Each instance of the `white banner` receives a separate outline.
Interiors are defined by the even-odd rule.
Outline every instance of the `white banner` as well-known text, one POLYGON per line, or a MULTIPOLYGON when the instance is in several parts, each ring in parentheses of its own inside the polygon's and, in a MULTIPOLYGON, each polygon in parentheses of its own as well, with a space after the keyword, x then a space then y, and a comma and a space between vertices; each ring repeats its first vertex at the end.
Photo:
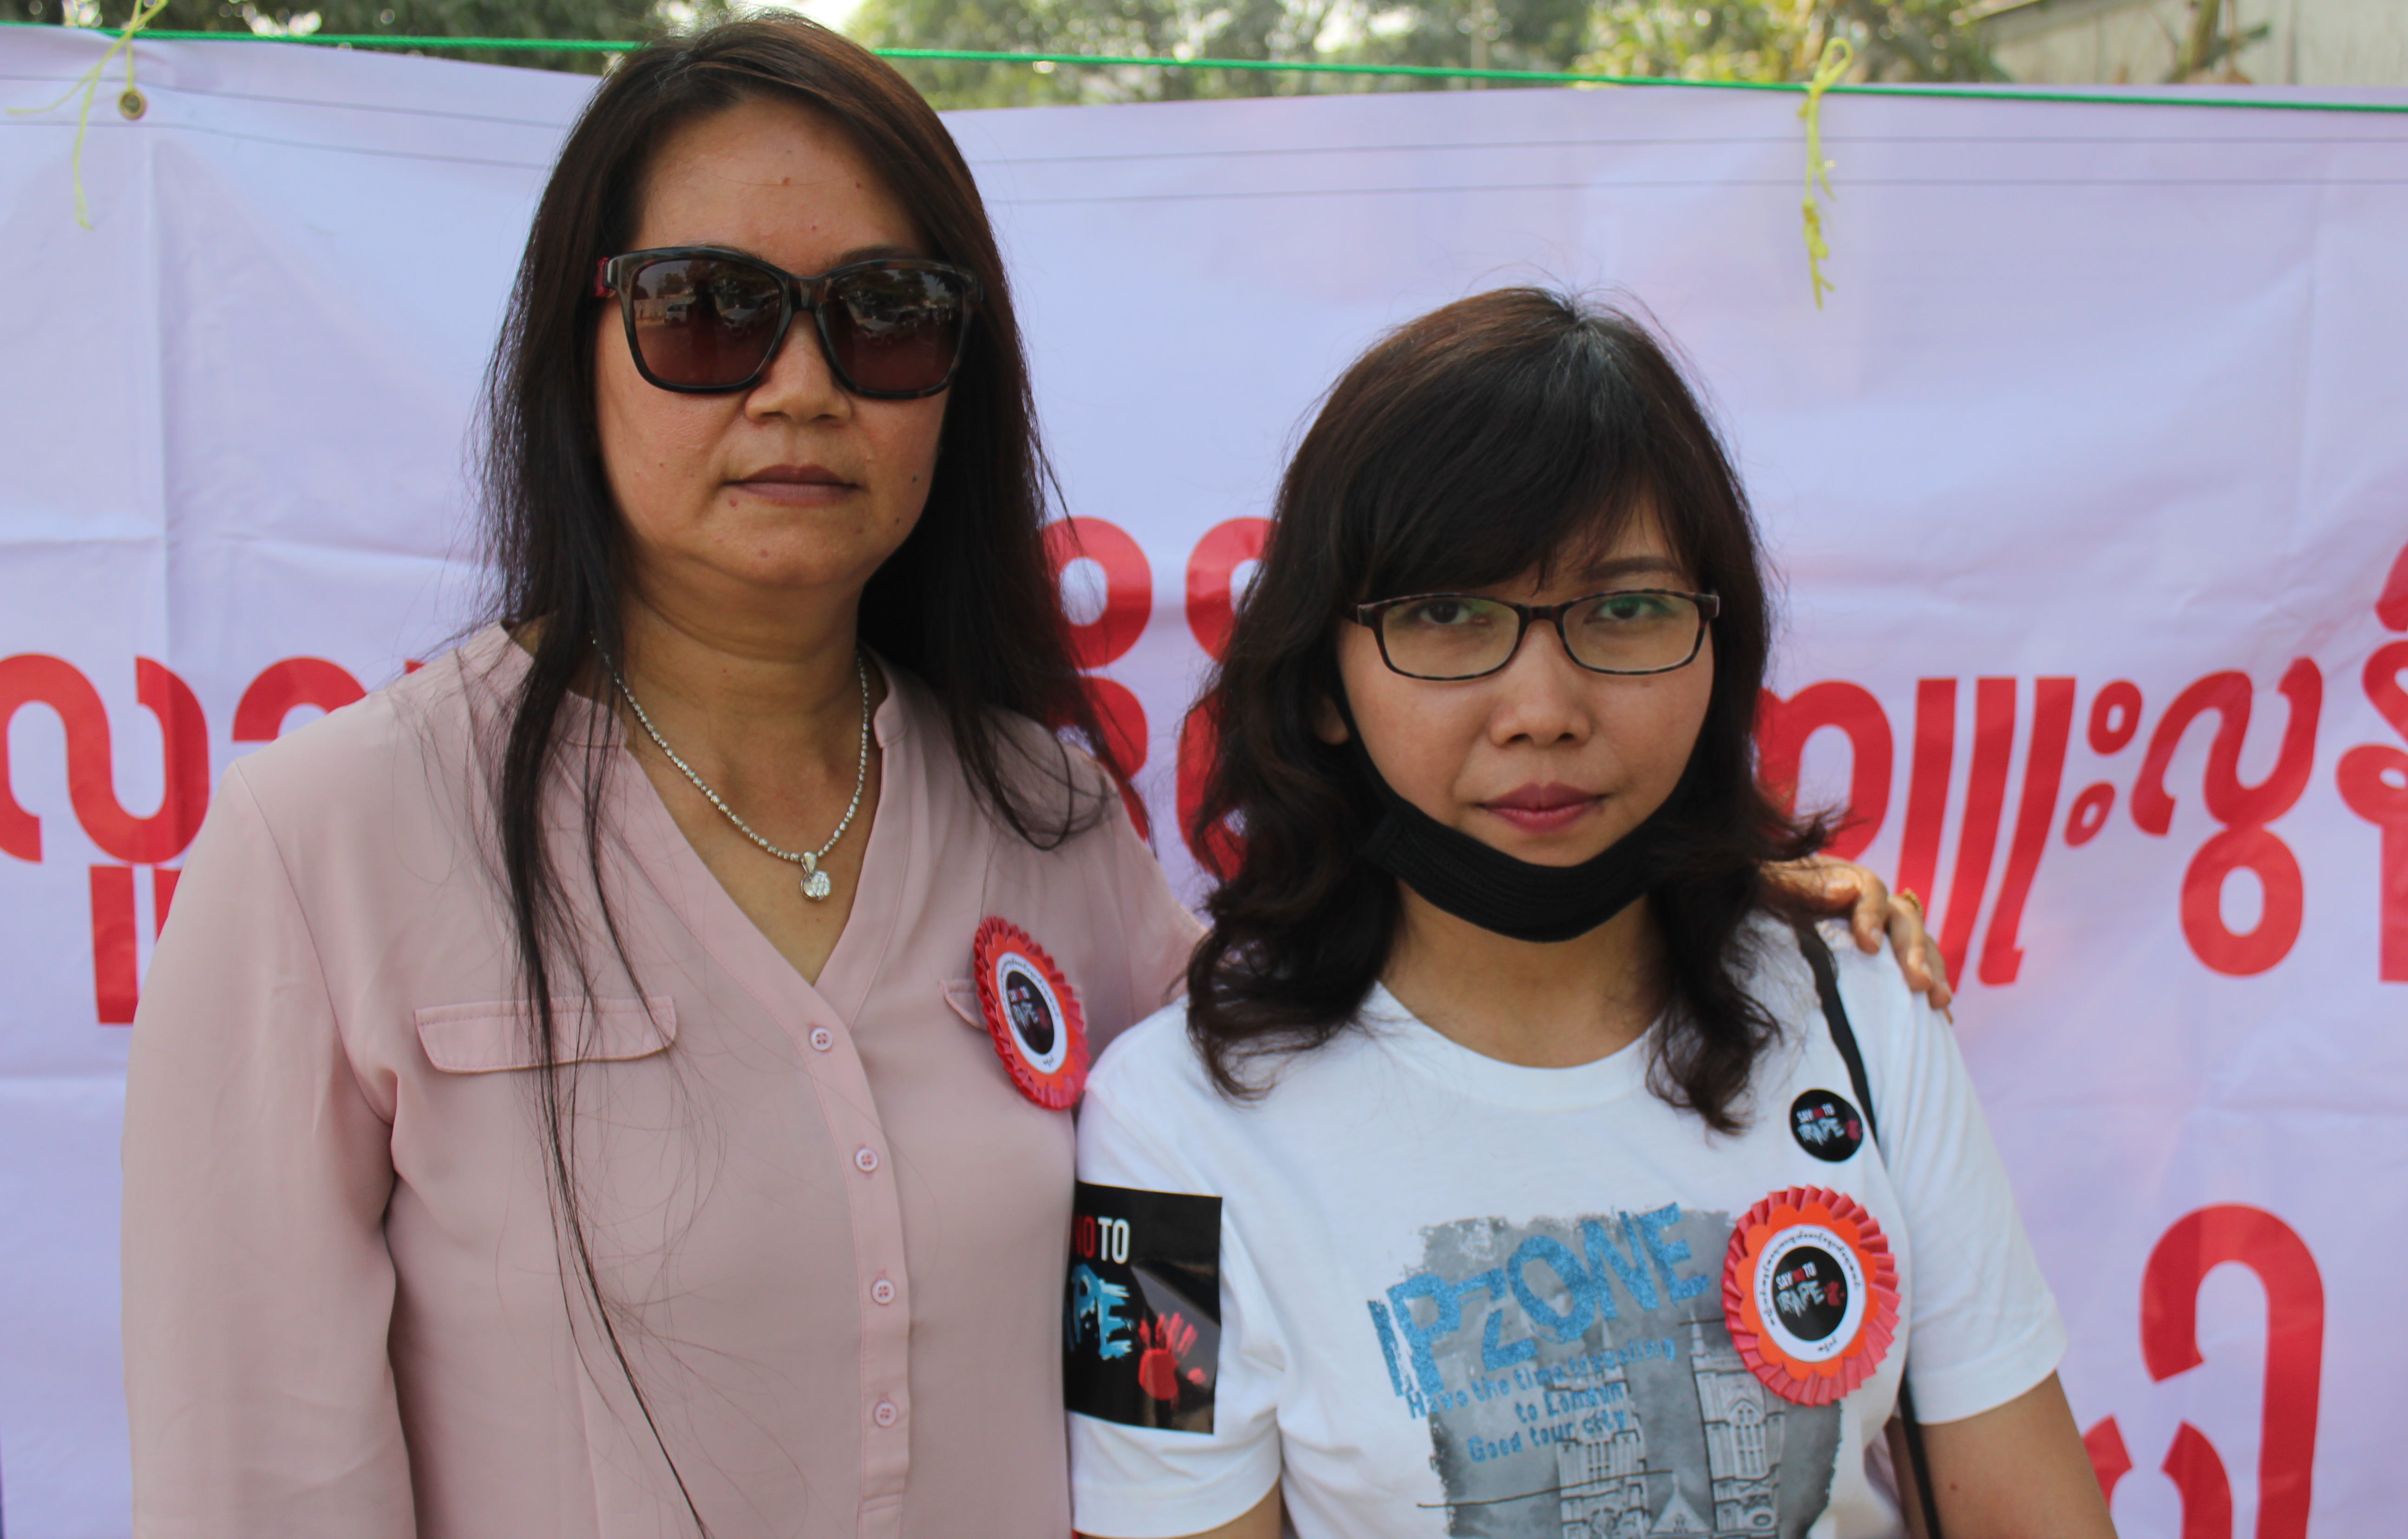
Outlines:
MULTIPOLYGON (((2390 1311, 2408 1264, 2408 117, 1841 97, 1824 106, 1835 292, 1813 306, 1798 216, 1805 158, 1795 97, 1701 91, 1460 93, 989 113, 953 119, 1002 224, 1035 350, 1043 415, 1082 534, 1064 576, 1102 703, 1147 751, 1140 778, 1166 862, 1192 893, 1200 875, 1177 835, 1182 714, 1244 577, 1283 449, 1335 372, 1383 327, 1475 289, 1533 279, 1624 292, 1680 341, 1716 396, 1791 591, 1768 768, 1856 813, 1845 848, 1927 896, 1964 985, 1956 1022, 2074 1339, 2064 1376, 2127 1536, 2288 1539, 2397 1532, 2404 1335, 2390 1311)), ((247 748, 439 648, 474 609, 466 423, 537 188, 586 80, 301 47, 144 44, 138 122, 103 89, 81 157, 93 229, 73 219, 73 107, 0 125, 7 293, 0 309, 0 1520, 12 1539, 123 1535, 127 1484, 116 1305, 120 1081, 138 975, 215 778, 247 748)), ((0 31, 0 99, 44 104, 98 56, 92 35, 0 31)))

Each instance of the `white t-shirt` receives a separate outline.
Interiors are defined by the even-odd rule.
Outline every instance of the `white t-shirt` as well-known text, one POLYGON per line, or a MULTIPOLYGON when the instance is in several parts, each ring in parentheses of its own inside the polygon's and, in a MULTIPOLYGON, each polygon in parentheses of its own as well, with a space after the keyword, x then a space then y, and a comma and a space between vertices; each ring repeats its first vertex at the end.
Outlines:
POLYGON ((1239 1518, 1282 1480, 1290 1524, 1301 1539, 1523 1535, 1567 1539, 1737 1534, 1847 1539, 1900 1532, 1895 1506, 1867 1475, 1864 1454, 1890 1416, 1909 1347, 1920 1418, 1947 1422, 2007 1403, 2055 1370, 2066 1340, 1953 1038, 1888 958, 1836 943, 1842 996, 1865 1056, 1884 1150, 1871 1143, 1794 936, 1761 923, 1754 993, 1785 1027, 1755 1073, 1749 1131, 1719 1137, 1647 1090, 1647 1041, 1582 1067, 1535 1070, 1483 1057, 1440 1035, 1376 988, 1353 1031, 1281 1064, 1266 1097, 1239 1104, 1215 1092, 1185 1033, 1183 1002, 1130 1029, 1095 1067, 1079 1122, 1082 1204, 1066 1367, 1070 1416, 1076 1528, 1113 1539, 1190 1535, 1239 1518), (1218 1321, 1197 1255, 1148 1270, 1164 1203, 1218 1231, 1218 1321))

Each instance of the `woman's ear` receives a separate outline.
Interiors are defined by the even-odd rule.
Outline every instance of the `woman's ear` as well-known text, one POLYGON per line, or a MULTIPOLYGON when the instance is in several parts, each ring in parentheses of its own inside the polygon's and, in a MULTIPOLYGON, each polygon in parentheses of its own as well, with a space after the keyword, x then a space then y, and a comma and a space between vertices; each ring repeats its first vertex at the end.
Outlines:
POLYGON ((1334 747, 1346 743, 1351 735, 1347 724, 1333 697, 1324 693, 1317 701, 1312 716, 1312 727, 1316 736, 1325 743, 1334 747))

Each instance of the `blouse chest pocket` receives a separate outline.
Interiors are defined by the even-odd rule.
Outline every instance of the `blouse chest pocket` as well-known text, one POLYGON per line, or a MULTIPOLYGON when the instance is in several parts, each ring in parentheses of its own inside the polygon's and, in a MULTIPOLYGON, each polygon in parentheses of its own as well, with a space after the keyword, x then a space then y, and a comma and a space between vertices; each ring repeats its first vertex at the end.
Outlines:
POLYGON ((987 1030, 975 979, 971 978, 943 979, 939 987, 945 1002, 966 1025, 981 1032, 987 1030))
MULTIPOLYGON (((412 1014, 422 1047, 436 1069, 452 1074, 480 1074, 537 1068, 541 1059, 532 1047, 530 1012, 524 1002, 506 1001, 421 1007, 412 1014)), ((675 1005, 670 996, 554 1001, 554 1063, 630 1061, 665 1052, 676 1038, 675 1005)))

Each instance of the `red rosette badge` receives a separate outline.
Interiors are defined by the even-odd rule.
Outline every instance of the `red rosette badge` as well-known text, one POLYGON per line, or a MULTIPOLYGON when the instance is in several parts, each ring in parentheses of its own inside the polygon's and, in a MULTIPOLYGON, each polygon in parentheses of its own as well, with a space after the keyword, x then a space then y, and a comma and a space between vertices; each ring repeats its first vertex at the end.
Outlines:
POLYGON ((1761 1381, 1782 1399, 1809 1406, 1833 1403, 1858 1388, 1881 1364, 1899 1330, 1899 1299, 1895 1261, 1876 1219, 1852 1198, 1826 1188, 1795 1187, 1771 1194, 1750 1209, 1733 1228, 1724 1279, 1724 1311, 1733 1347, 1761 1381))
POLYGON ((1082 1013, 1068 979, 1046 952, 1021 929, 996 917, 988 917, 977 930, 972 949, 982 1014, 997 1051, 1021 1091, 1033 1102, 1055 1110, 1074 1106, 1082 1094, 1090 1063, 1082 1013))

